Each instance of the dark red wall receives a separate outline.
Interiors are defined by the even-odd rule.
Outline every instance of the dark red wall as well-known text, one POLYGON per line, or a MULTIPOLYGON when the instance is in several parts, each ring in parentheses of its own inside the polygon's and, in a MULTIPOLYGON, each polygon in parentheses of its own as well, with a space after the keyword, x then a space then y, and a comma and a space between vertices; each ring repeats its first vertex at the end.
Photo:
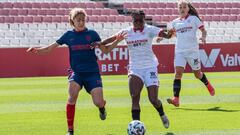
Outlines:
MULTIPOLYGON (((26 53, 26 48, 0 48, 0 77, 21 77, 44 76, 52 76, 67 75, 67 70, 69 67, 68 54, 68 50, 66 47, 62 47, 56 49, 49 54, 43 55, 38 55, 26 53)), ((240 43, 226 43, 224 44, 214 44, 202 45, 200 51, 202 63, 202 67, 203 71, 215 72, 224 71, 240 71, 240 43)), ((103 55, 99 49, 96 50, 96 53, 99 59, 99 66, 103 74, 127 74, 127 69, 128 59, 127 50, 126 46, 121 46, 114 49, 114 51, 107 55, 103 55)), ((174 72, 173 62, 174 58, 174 45, 159 45, 152 47, 155 53, 159 60, 159 73, 169 73, 174 72)), ((190 68, 187 66, 186 72, 191 72, 190 68)))
POLYGON ((27 53, 26 52, 26 48, 8 48, 6 49, 0 49, 0 77, 20 77, 41 76, 52 76, 65 75, 67 74, 68 62, 68 52, 67 48, 59 48, 55 49, 52 53, 45 55, 38 55, 27 53))

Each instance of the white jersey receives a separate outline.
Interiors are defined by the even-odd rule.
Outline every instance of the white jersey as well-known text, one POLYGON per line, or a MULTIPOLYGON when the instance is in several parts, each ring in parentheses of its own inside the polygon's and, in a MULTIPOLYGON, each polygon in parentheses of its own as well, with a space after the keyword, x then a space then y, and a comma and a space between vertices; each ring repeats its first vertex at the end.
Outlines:
POLYGON ((204 27, 203 23, 201 22, 199 18, 195 16, 190 15, 185 18, 178 18, 174 20, 173 20, 172 24, 172 28, 176 31, 176 36, 177 38, 175 46, 175 52, 180 52, 191 51, 198 50, 199 48, 199 46, 197 36, 196 34, 198 29, 204 27))
POLYGON ((152 49, 152 41, 154 37, 157 37, 162 30, 162 29, 159 28, 154 26, 149 25, 145 25, 143 30, 141 32, 140 30, 134 31, 132 26, 126 29, 121 30, 120 32, 124 32, 123 31, 127 33, 127 36, 125 40, 128 46, 129 54, 129 69, 141 69, 153 67, 157 67, 158 65, 158 61, 152 49))

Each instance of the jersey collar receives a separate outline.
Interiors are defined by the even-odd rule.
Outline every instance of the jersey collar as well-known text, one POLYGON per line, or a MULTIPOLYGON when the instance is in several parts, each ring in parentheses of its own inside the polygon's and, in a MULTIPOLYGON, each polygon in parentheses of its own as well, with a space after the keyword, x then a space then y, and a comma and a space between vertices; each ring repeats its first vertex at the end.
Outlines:
POLYGON ((133 28, 133 31, 136 32, 138 31, 143 32, 143 31, 145 27, 145 24, 144 27, 140 29, 137 29, 133 28))
POLYGON ((74 28, 73 31, 77 33, 84 32, 88 30, 87 28, 84 29, 80 31, 76 31, 74 28))

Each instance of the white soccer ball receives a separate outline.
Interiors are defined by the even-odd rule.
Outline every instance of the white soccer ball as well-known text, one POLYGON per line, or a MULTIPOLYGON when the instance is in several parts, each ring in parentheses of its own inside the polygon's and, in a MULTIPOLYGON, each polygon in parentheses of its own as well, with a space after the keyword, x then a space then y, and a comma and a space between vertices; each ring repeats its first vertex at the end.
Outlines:
POLYGON ((144 135, 146 131, 144 124, 144 123, 138 120, 134 120, 130 122, 128 126, 127 133, 128 131, 128 135, 144 135))

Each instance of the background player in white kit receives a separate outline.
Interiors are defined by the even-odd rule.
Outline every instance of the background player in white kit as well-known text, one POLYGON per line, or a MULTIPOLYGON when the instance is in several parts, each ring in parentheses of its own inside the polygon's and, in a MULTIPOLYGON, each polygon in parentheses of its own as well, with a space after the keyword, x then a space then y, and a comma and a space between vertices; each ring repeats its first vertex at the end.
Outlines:
POLYGON ((125 39, 128 47, 129 53, 129 67, 128 71, 129 83, 130 94, 132 99, 132 120, 140 120, 140 103, 139 105, 141 91, 144 85, 146 86, 148 93, 149 100, 159 113, 161 119, 165 128, 169 128, 169 120, 164 112, 162 102, 159 100, 158 95, 159 80, 158 79, 158 71, 157 67, 158 65, 158 61, 152 49, 152 41, 154 37, 164 36, 162 31, 163 30, 157 27, 145 24, 145 15, 143 11, 132 11, 133 26, 122 30, 117 34, 101 42, 100 44, 103 45, 109 44, 104 52, 106 53, 110 52, 113 48, 117 46, 118 43, 125 39))
MULTIPOLYGON (((214 89, 206 77, 206 76, 201 70, 201 66, 199 54, 199 46, 197 38, 196 33, 199 28, 202 33, 202 37, 200 39, 205 45, 206 41, 206 37, 207 33, 204 27, 203 23, 200 19, 196 10, 191 4, 185 0, 181 0, 178 4, 178 8, 180 16, 180 17, 172 21, 172 28, 167 32, 168 37, 166 38, 172 38, 170 37, 176 36, 177 39, 175 45, 175 58, 174 62, 175 70, 175 77, 174 81, 173 86, 174 97, 171 99, 167 99, 168 103, 172 104, 177 107, 179 106, 179 95, 181 87, 181 79, 187 62, 190 65, 196 78, 200 79, 206 86, 211 96, 214 96, 215 92, 214 89)), ((157 38, 158 41, 162 40, 162 38, 157 38)))

